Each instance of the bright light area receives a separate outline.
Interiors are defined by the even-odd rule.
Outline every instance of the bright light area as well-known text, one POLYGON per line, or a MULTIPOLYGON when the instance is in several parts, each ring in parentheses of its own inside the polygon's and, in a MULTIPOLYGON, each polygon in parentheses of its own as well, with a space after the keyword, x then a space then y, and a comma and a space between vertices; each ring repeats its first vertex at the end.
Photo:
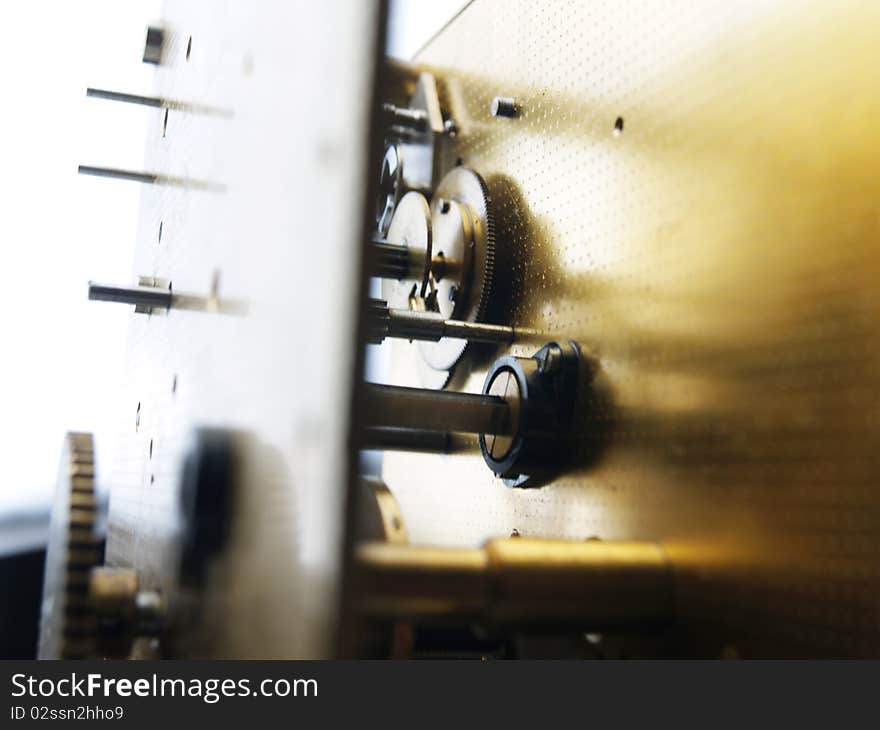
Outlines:
POLYGON ((140 192, 138 184, 77 176, 78 163, 138 168, 143 165, 147 117, 159 110, 85 98, 87 85, 140 93, 151 92, 154 66, 142 63, 146 26, 160 17, 159 0, 87 0, 78 2, 29 0, 4 7, 4 31, 0 54, 5 102, 0 123, 0 143, 4 281, 0 291, 4 349, 0 371, 0 416, 4 477, 0 485, 0 515, 13 510, 47 505, 53 493, 63 434, 72 429, 95 431, 100 450, 111 451, 119 414, 116 402, 122 375, 128 308, 87 302, 87 280, 129 282, 140 192))
MULTIPOLYGON (((0 125, 0 159, 4 165, 1 187, 5 281, 0 289, 4 349, 0 371, 0 430, 5 475, 0 485, 0 516, 18 510, 47 507, 53 494, 63 435, 67 430, 88 430, 96 434, 99 476, 109 474, 121 410, 117 404, 124 367, 124 352, 130 308, 86 301, 88 280, 130 283, 141 186, 135 183, 77 176, 78 163, 137 169, 143 166, 147 122, 159 110, 84 97, 87 85, 140 94, 151 94, 154 67, 142 62, 146 27, 161 18, 161 0, 31 0, 8 7, 0 56, 6 102, 0 125)), ((389 52, 402 59, 410 57, 465 4, 460 0, 419 1, 395 0, 390 5, 389 52)))
POLYGON ((409 60, 468 3, 464 0, 391 0, 389 6, 389 14, 387 40, 387 54, 404 60, 409 60))

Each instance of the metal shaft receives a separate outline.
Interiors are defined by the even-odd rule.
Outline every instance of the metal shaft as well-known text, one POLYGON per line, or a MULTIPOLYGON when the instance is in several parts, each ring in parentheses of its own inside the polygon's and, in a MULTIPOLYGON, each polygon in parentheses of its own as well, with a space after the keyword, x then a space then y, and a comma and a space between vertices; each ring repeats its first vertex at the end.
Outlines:
POLYGON ((444 319, 438 316, 406 310, 388 310, 389 320, 389 336, 399 338, 416 340, 437 341, 445 337, 450 337, 482 342, 509 344, 516 339, 516 331, 511 327, 444 319))
POLYGON ((90 97, 108 100, 141 105, 152 107, 161 108, 169 105, 168 101, 162 98, 144 96, 89 87, 86 91, 86 95, 90 97))
POLYGON ((398 107, 387 103, 382 105, 387 125, 401 127, 420 132, 427 131, 429 123, 428 114, 424 110, 398 107))
POLYGON ((516 429, 508 403, 503 397, 451 392, 368 383, 364 385, 366 390, 366 414, 369 427, 388 427, 432 431, 504 435, 513 433, 516 429))
POLYGON ((468 341, 509 344, 528 331, 505 326, 444 319, 439 315, 434 313, 389 309, 384 301, 372 298, 369 303, 369 315, 368 330, 371 343, 379 344, 387 337, 425 341, 438 341, 445 337, 464 339, 468 341))
POLYGON ((144 307, 169 309, 172 304, 173 296, 170 290, 140 286, 134 287, 123 287, 89 282, 88 289, 88 300, 104 301, 129 304, 144 307))
POLYGON ((358 447, 365 450, 398 451, 442 454, 459 453, 479 451, 479 441, 471 435, 456 434, 445 431, 434 431, 389 427, 369 427, 363 430, 358 447))
POLYGON ((79 174, 118 179, 127 180, 150 184, 154 184, 160 182, 160 176, 156 174, 112 168, 79 165, 78 170, 79 174))
POLYGON ((362 614, 373 618, 413 620, 420 623, 457 623, 473 620, 505 625, 578 625, 588 630, 659 623, 672 617, 671 570, 659 545, 647 542, 564 541, 523 538, 492 539, 482 548, 448 548, 367 542, 356 549, 359 607, 362 614))

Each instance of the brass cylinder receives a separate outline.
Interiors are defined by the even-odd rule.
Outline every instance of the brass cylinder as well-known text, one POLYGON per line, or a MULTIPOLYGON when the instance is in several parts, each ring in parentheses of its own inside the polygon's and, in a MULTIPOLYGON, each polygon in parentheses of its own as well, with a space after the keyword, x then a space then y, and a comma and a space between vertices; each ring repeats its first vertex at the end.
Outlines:
POLYGON ((135 610, 135 604, 138 591, 138 576, 135 570, 127 568, 118 568, 102 566, 91 570, 89 588, 89 595, 97 615, 109 615, 117 617, 129 617, 133 615, 135 610))
POLYGON ((490 540, 482 549, 446 548, 370 543, 357 548, 360 611, 372 618, 405 619, 421 623, 450 623, 477 621, 492 625, 540 626, 575 625, 589 630, 660 623, 672 617, 671 575, 660 546, 647 542, 566 541, 516 538, 490 540))

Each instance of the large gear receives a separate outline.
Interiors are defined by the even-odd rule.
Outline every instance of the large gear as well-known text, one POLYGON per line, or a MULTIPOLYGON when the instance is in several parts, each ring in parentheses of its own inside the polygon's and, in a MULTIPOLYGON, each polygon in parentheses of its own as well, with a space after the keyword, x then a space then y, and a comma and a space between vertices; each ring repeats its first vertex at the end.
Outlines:
POLYGON ((469 288, 471 293, 462 312, 456 315, 467 321, 481 321, 485 317, 491 295, 495 268, 495 258, 496 236, 492 201, 488 188, 480 175, 471 169, 459 166, 450 171, 439 183, 434 195, 434 201, 448 199, 457 202, 470 212, 474 235, 475 247, 471 280, 469 288))
POLYGON ((402 197, 396 207, 388 230, 387 239, 388 243, 406 248, 409 259, 410 274, 401 280, 384 279, 382 287, 383 298, 394 308, 410 308, 413 300, 425 297, 429 279, 432 250, 432 237, 431 210, 428 201, 421 193, 411 191, 402 197))
MULTIPOLYGON (((460 166, 453 169, 440 181, 434 193, 432 205, 432 220, 439 220, 443 209, 451 203, 465 217, 464 221, 471 250, 467 260, 467 267, 460 279, 459 299, 455 303, 454 312, 444 313, 449 317, 471 322, 483 321, 491 297, 495 267, 495 225, 491 198, 487 187, 480 175, 470 169, 460 166)), ((467 340, 445 338, 437 342, 421 342, 419 346, 424 361, 435 371, 449 371, 462 356, 467 346, 467 340)), ((444 243, 435 232, 434 251, 443 251, 444 243)), ((436 379, 423 371, 423 380, 432 387, 436 387, 436 379)))
POLYGON ((89 582, 92 569, 100 564, 102 557, 101 542, 96 533, 96 512, 94 442, 91 434, 69 432, 65 437, 55 498, 53 505, 45 567, 38 653, 39 659, 81 659, 95 655, 97 620, 89 598, 89 582))

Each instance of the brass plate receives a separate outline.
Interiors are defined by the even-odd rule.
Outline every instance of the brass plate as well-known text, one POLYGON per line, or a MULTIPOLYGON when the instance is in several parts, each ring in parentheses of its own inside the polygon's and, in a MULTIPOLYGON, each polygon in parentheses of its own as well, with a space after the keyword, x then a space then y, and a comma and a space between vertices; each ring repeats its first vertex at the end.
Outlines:
MULTIPOLYGON (((385 455, 383 477, 399 501, 412 542, 468 546, 515 530, 530 537, 660 540, 674 564, 680 625, 663 651, 716 656, 880 656, 880 447, 880 157, 878 67, 880 60, 880 3, 766 2, 513 2, 476 1, 426 46, 417 60, 436 73, 460 131, 451 154, 486 177, 497 213, 499 267, 506 258, 512 305, 496 307, 495 319, 578 340, 597 354, 613 406, 595 419, 596 429, 611 432, 602 461, 538 490, 511 490, 493 478, 479 456, 385 455), (522 110, 516 119, 494 119, 488 113, 495 95, 514 96, 522 110)), ((492 353, 457 375, 452 387, 478 392, 492 353)), ((404 346, 393 353, 392 382, 416 383, 415 364, 404 346)))

